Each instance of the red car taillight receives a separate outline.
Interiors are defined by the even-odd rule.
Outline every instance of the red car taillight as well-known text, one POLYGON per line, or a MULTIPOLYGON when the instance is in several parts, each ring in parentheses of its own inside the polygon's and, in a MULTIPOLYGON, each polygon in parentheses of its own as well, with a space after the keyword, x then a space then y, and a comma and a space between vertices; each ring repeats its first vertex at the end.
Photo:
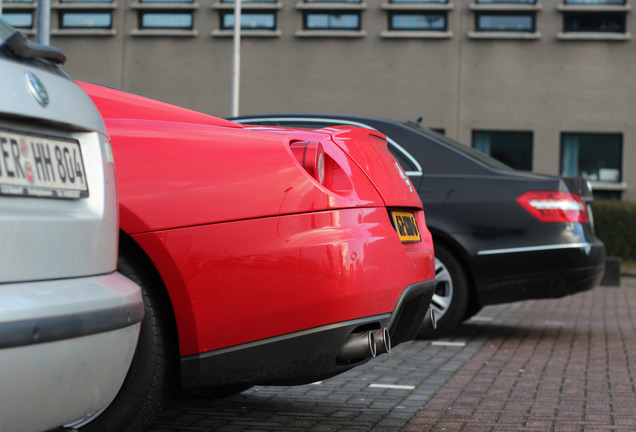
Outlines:
POLYGON ((586 205, 579 196, 568 192, 554 191, 532 191, 525 193, 517 198, 517 202, 527 211, 536 218, 543 222, 571 222, 588 223, 589 219, 586 205))
POLYGON ((325 153, 322 144, 318 142, 303 142, 292 142, 290 145, 291 151, 303 168, 313 177, 322 184, 324 183, 325 171, 325 153))

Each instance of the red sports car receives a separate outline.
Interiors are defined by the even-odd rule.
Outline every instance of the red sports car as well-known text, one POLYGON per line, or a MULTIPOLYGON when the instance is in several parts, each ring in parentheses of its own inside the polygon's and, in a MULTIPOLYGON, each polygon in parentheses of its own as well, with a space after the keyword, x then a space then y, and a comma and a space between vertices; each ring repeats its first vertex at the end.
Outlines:
POLYGON ((308 383, 341 373, 415 336, 423 322, 431 325, 429 306, 435 287, 433 247, 419 197, 405 174, 388 151, 385 135, 374 131, 348 127, 333 127, 310 131, 276 128, 245 128, 239 124, 123 92, 79 82, 93 100, 103 116, 111 138, 118 177, 121 233, 119 270, 142 285, 146 312, 135 357, 127 378, 115 401, 79 429, 131 431, 149 423, 177 385, 187 390, 243 389, 255 384, 284 385, 308 383))

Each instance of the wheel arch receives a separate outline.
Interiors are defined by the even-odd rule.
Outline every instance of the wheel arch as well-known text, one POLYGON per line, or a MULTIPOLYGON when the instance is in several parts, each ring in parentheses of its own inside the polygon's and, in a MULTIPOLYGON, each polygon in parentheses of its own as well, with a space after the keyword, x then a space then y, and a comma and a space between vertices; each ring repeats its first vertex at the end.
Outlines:
POLYGON ((99 432, 110 431, 133 432, 144 430, 165 407, 178 385, 179 379, 179 356, 174 312, 167 292, 157 269, 142 248, 120 228, 119 235, 119 253, 117 267, 118 272, 138 284, 142 293, 145 314, 141 324, 134 355, 125 379, 113 400, 103 409, 60 429, 86 432, 99 432))
POLYGON ((135 264, 135 270, 141 272, 141 276, 149 279, 153 281, 152 287, 155 287, 154 294, 160 298, 162 305, 166 312, 170 322, 168 323, 172 329, 170 336, 175 346, 180 346, 180 341, 178 329, 178 324, 173 303, 173 297, 167 288, 163 278, 154 262, 142 247, 132 237, 122 230, 120 230, 119 237, 119 254, 125 256, 130 260, 134 260, 135 264))
POLYGON ((476 286, 474 272, 470 263, 470 259, 464 247, 453 238, 438 230, 432 227, 428 227, 433 239, 434 247, 437 248, 439 246, 443 247, 455 257, 467 276, 467 280, 470 298, 469 299, 466 316, 472 316, 476 310, 478 310, 482 307, 476 286))

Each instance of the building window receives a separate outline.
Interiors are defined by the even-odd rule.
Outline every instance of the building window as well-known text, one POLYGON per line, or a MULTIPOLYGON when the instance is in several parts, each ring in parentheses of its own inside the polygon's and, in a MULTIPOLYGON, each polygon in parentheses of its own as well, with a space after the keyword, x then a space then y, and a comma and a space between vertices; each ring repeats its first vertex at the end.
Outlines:
POLYGON ((365 37, 366 33, 362 28, 362 12, 367 9, 367 4, 360 0, 352 1, 310 1, 296 2, 296 9, 302 11, 302 29, 294 33, 298 37, 325 37, 348 38, 358 38, 365 37))
POLYGON ((447 12, 433 12, 413 11, 411 12, 390 12, 388 15, 390 31, 443 31, 447 30, 447 12))
POLYGON ((304 14, 304 30, 361 30, 361 12, 326 12, 306 11, 304 14))
POLYGON ((627 29, 627 13, 631 11, 631 6, 627 4, 626 0, 564 0, 564 3, 557 6, 563 17, 563 31, 557 34, 557 39, 564 40, 617 40, 621 41, 630 40, 631 36, 627 29))
POLYGON ((448 0, 390 0, 391 5, 392 4, 402 4, 406 3, 411 4, 448 4, 448 0))
POLYGON ((490 131, 473 131, 473 147, 478 150, 489 155, 498 160, 515 169, 528 171, 532 171, 532 160, 533 136, 532 132, 512 132, 490 131))
POLYGON ((627 4, 625 0, 566 0, 563 2, 567 5, 623 5, 627 4))
POLYGON ((166 29, 189 30, 193 29, 193 12, 173 11, 151 11, 139 11, 139 28, 147 30, 162 29, 166 29))
POLYGON ((32 29, 34 22, 34 13, 31 11, 25 11, 23 12, 14 10, 10 10, 2 13, 2 18, 15 28, 18 29, 32 29))
POLYGON ((488 32, 535 32, 535 12, 521 12, 517 13, 511 12, 476 12, 475 15, 477 31, 488 32))
POLYGON ((446 0, 389 0, 388 4, 385 2, 380 6, 386 12, 388 25, 386 30, 381 31, 381 38, 410 38, 433 39, 448 39, 453 37, 453 33, 449 29, 449 21, 448 17, 451 10, 455 7, 446 0))
MULTIPOLYGON (((281 31, 277 29, 278 21, 278 10, 282 10, 282 2, 274 0, 241 0, 242 4, 240 19, 241 34, 248 37, 263 37, 268 38, 281 36, 281 31)), ((218 28, 214 29, 211 34, 214 37, 229 37, 233 36, 235 27, 234 0, 221 0, 212 5, 212 8, 218 12, 219 20, 218 28)))
POLYGON ((567 12, 563 14, 563 20, 564 32, 584 32, 607 33, 626 33, 626 17, 625 13, 619 12, 567 12))
MULTIPOLYGON (((275 12, 265 12, 261 11, 255 12, 251 12, 242 11, 241 16, 241 30, 276 30, 276 16, 275 12)), ((220 11, 220 21, 221 19, 220 28, 223 30, 230 30, 234 29, 235 23, 235 19, 234 12, 226 11, 220 11)))
POLYGON ((518 4, 527 5, 532 5, 536 4, 536 0, 476 0, 476 4, 503 4, 520 5, 518 4))
POLYGON ((323 3, 361 3, 361 0, 305 0, 304 2, 308 4, 323 3))
POLYGON ((35 5, 34 0, 4 0, 5 9, 2 8, 2 0, 0 0, 0 14, 2 18, 15 28, 20 29, 29 34, 33 29, 35 18, 35 5))
POLYGON ((622 134, 588 133, 562 133, 561 138, 561 176, 580 176, 594 182, 621 183, 622 149, 623 141, 622 134))
POLYGON ((131 4, 131 8, 137 10, 137 28, 130 32, 131 36, 148 37, 162 37, 166 36, 171 37, 193 37, 198 35, 198 31, 194 27, 194 14, 199 5, 192 0, 139 0, 131 4))
POLYGON ((64 10, 59 12, 59 26, 63 29, 112 29, 112 13, 109 11, 100 12, 94 11, 78 12, 80 11, 68 11, 64 10))

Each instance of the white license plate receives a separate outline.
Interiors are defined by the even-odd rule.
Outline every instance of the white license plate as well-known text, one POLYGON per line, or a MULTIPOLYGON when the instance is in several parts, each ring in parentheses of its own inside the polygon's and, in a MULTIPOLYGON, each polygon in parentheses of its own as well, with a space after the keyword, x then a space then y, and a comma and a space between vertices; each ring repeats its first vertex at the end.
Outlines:
POLYGON ((73 140, 65 140, 49 136, 33 135, 6 129, 0 129, 0 195, 20 196, 40 198, 75 199, 89 197, 88 188, 84 166, 79 143, 73 140))

